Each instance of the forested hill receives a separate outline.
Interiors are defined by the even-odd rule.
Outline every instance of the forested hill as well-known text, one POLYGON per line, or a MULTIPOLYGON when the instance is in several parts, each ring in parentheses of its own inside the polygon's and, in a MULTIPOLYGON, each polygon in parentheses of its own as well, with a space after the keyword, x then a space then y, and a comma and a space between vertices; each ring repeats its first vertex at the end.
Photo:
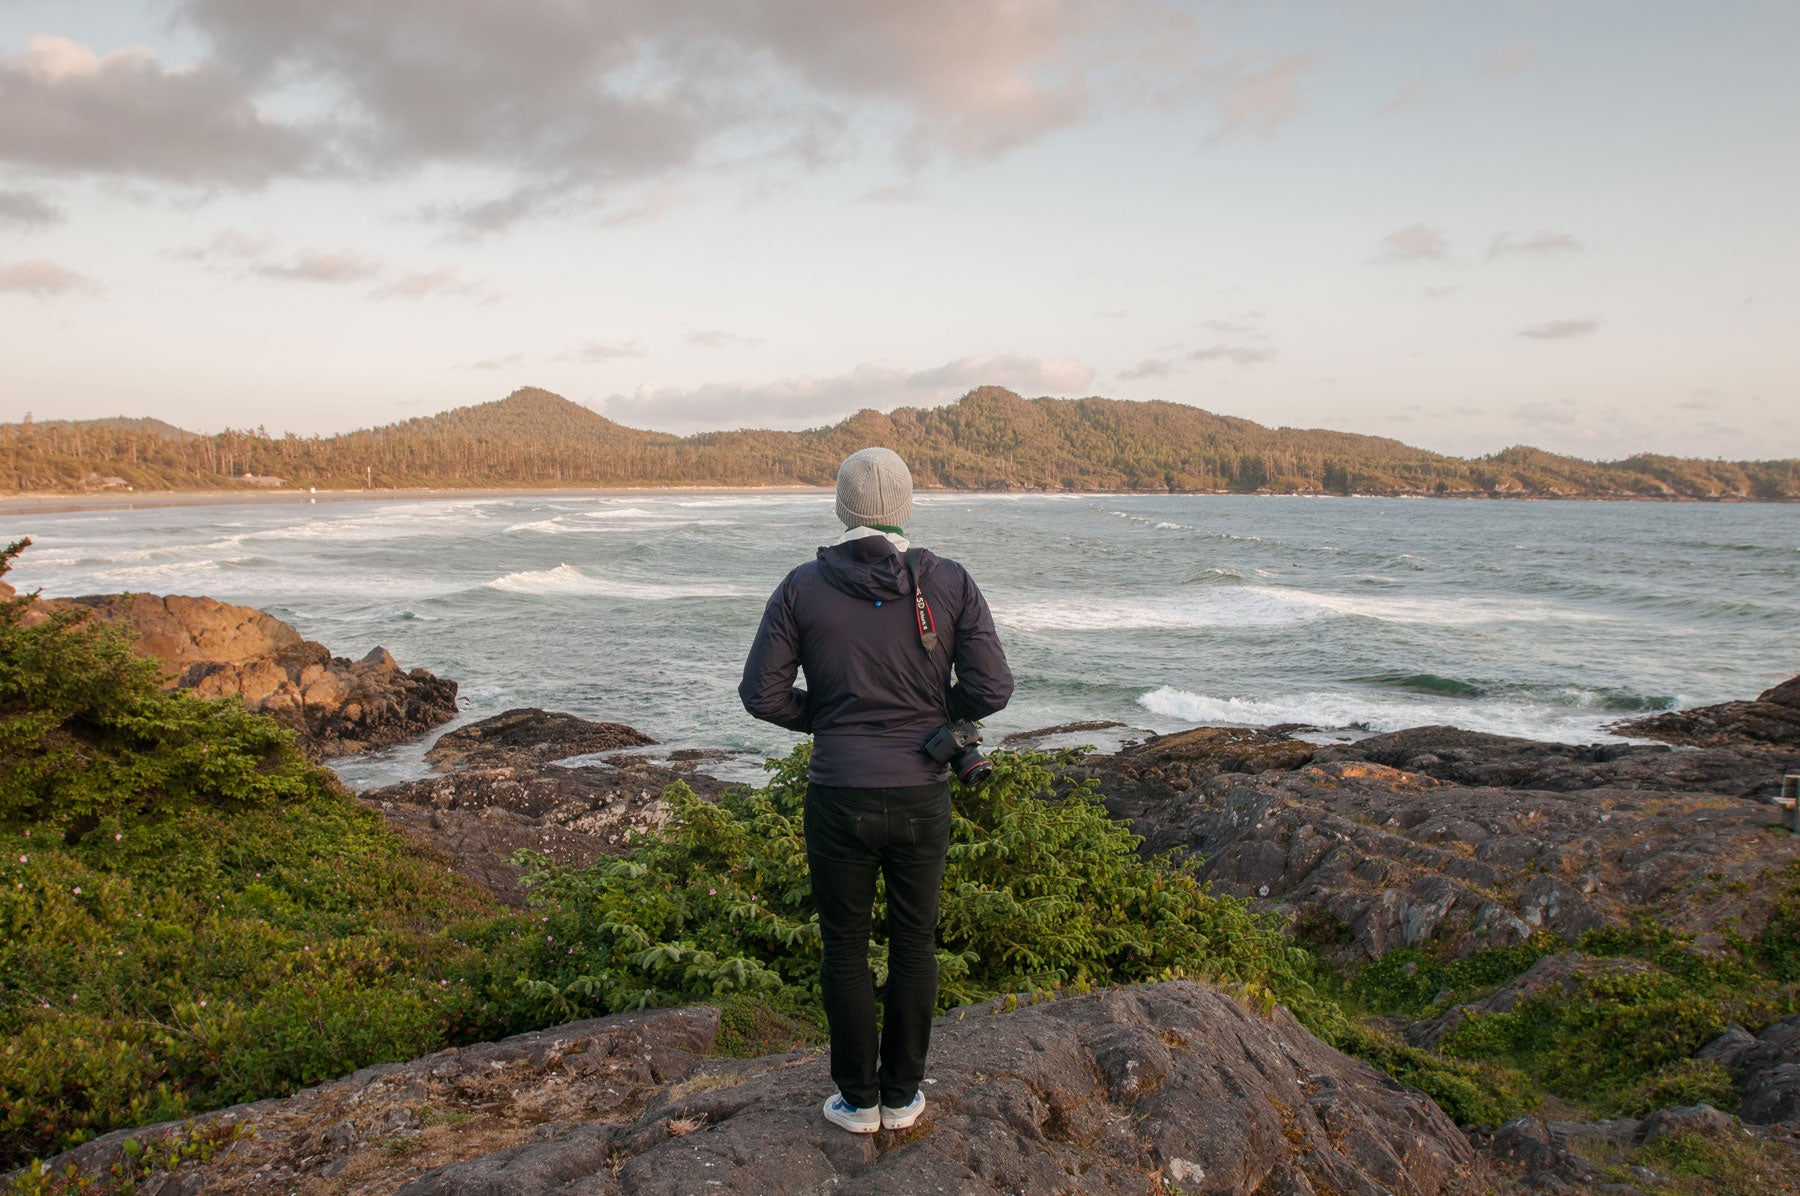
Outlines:
POLYGON ((286 486, 319 488, 510 487, 829 484, 842 457, 869 444, 888 445, 905 455, 920 486, 991 490, 1116 490, 1800 500, 1800 460, 1730 462, 1643 455, 1602 464, 1519 446, 1477 460, 1443 456, 1384 438, 1329 431, 1269 427, 1175 403, 1024 398, 989 386, 945 407, 861 412, 835 425, 800 432, 732 431, 682 437, 628 428, 549 392, 528 387, 497 401, 332 437, 270 436, 260 430, 191 435, 154 419, 0 424, 0 490, 70 492, 128 485, 137 490, 286 486))

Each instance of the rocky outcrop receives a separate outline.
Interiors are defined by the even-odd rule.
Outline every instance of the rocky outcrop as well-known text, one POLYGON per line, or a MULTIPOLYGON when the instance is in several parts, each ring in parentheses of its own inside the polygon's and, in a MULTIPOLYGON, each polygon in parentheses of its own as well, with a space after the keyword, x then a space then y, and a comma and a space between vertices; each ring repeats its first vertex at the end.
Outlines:
POLYGON ((1120 751, 1109 769, 1115 779, 1184 791, 1192 785, 1226 773, 1257 774, 1337 761, 1366 761, 1470 787, 1497 787, 1567 792, 1603 788, 1727 794, 1762 799, 1778 794, 1783 772, 1800 769, 1800 744, 1791 752, 1738 742, 1696 748, 1619 742, 1571 745, 1475 732, 1448 726, 1425 726, 1372 736, 1347 744, 1315 745, 1292 736, 1297 727, 1283 725, 1261 729, 1206 727, 1148 739, 1120 751))
POLYGON ((1458 951, 1519 941, 1540 928, 1571 937, 1598 925, 1645 913, 1676 929, 1701 935, 1730 928, 1753 935, 1767 916, 1766 879, 1800 857, 1800 841, 1780 829, 1777 808, 1717 794, 1606 788, 1564 792, 1464 786, 1375 763, 1340 760, 1254 774, 1226 773, 1179 790, 1167 779, 1146 781, 1141 757, 1093 758, 1076 771, 1098 778, 1112 815, 1130 820, 1149 852, 1173 850, 1200 858, 1200 872, 1218 891, 1251 898, 1264 908, 1298 917, 1344 958, 1379 957, 1394 947, 1432 944, 1458 951))
MULTIPOLYGON (((701 1058, 718 1023, 715 1010, 690 1009, 615 1016, 364 1072, 292 1097, 224 1112, 255 1130, 210 1163, 186 1168, 185 1195, 297 1191, 397 1191, 407 1196, 551 1196, 711 1192, 765 1195, 818 1192, 1245 1193, 1385 1192, 1413 1196, 1482 1191, 1481 1166, 1465 1137, 1429 1099, 1319 1042, 1282 1011, 1263 1019, 1216 990, 1184 981, 1007 1009, 976 1005, 938 1019, 924 1118, 910 1130, 853 1137, 823 1122, 818 1108, 833 1087, 821 1051, 747 1060, 701 1058)), ((110 1135, 70 1155, 85 1166, 101 1161, 123 1135, 110 1135)))
POLYGON ((1779 793, 1783 772, 1800 768, 1800 742, 1790 751, 1732 741, 1701 747, 1672 748, 1656 744, 1615 743, 1570 745, 1466 731, 1447 726, 1425 726, 1318 749, 1312 759, 1321 763, 1337 760, 1369 761, 1467 786, 1574 792, 1599 788, 1723 794, 1764 800, 1779 793))
POLYGON ((1800 1122, 1800 1014, 1769 1025, 1757 1036, 1735 1025, 1700 1051, 1698 1057, 1719 1063, 1731 1074, 1741 1094, 1740 1116, 1748 1123, 1800 1122))
MULTIPOLYGON (((1800 675, 1763 692, 1754 701, 1740 701, 1656 715, 1617 724, 1613 729, 1622 734, 1665 741, 1670 743, 1709 746, 1742 746, 1765 749, 1785 749, 1790 756, 1800 757, 1800 675)), ((1800 766, 1800 759, 1794 759, 1790 771, 1800 766)))
POLYGON ((97 620, 132 634, 139 652, 160 661, 173 684, 209 698, 238 697, 250 709, 268 715, 294 731, 303 750, 314 759, 356 754, 407 740, 456 716, 456 683, 419 668, 404 672, 385 649, 377 647, 357 661, 335 656, 322 644, 305 640, 295 628, 262 611, 202 597, 117 594, 46 600, 39 604, 46 609, 64 606, 87 610, 97 620))
POLYGON ((589 721, 573 715, 522 707, 447 732, 439 737, 425 757, 435 772, 445 772, 506 767, 517 768, 585 755, 653 745, 658 741, 635 729, 618 723, 589 721))
POLYGON ((646 735, 622 724, 586 720, 570 714, 520 708, 444 734, 426 757, 447 774, 364 792, 359 798, 407 833, 442 853, 451 867, 480 884, 512 908, 525 908, 527 895, 518 882, 522 870, 507 861, 525 847, 567 866, 588 866, 604 856, 629 852, 669 816, 663 790, 679 780, 703 797, 716 798, 726 785, 697 770, 699 752, 678 752, 667 766, 624 750, 598 763, 569 768, 542 761, 655 743, 646 735))

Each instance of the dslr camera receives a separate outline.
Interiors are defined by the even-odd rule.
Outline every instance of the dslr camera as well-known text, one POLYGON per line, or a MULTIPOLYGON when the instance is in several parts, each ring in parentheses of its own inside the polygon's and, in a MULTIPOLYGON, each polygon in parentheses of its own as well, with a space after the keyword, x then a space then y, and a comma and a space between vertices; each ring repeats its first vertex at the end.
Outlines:
POLYGON ((923 749, 937 762, 949 765, 956 778, 966 784, 978 784, 986 780, 992 771, 992 765, 980 750, 981 734, 976 724, 968 720, 957 720, 940 727, 926 742, 923 749))

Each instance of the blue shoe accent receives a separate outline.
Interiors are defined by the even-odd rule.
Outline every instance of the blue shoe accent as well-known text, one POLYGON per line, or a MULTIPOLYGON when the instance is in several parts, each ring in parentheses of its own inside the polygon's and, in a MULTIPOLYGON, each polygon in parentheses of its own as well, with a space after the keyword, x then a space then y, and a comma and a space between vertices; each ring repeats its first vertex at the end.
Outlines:
POLYGON ((841 1094, 835 1094, 825 1102, 822 1112, 827 1120, 849 1132, 863 1134, 873 1133, 882 1128, 883 1119, 880 1107, 858 1108, 848 1103, 841 1094))

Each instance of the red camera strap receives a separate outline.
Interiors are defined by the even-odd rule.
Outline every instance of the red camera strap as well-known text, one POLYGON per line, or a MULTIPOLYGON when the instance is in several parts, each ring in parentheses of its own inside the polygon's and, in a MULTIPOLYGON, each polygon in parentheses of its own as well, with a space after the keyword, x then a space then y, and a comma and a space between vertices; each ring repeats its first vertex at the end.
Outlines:
POLYGON ((912 581, 916 623, 922 645, 928 653, 935 649, 937 638, 934 618, 928 603, 923 594, 919 574, 921 549, 909 549, 905 555, 906 564, 912 581))

